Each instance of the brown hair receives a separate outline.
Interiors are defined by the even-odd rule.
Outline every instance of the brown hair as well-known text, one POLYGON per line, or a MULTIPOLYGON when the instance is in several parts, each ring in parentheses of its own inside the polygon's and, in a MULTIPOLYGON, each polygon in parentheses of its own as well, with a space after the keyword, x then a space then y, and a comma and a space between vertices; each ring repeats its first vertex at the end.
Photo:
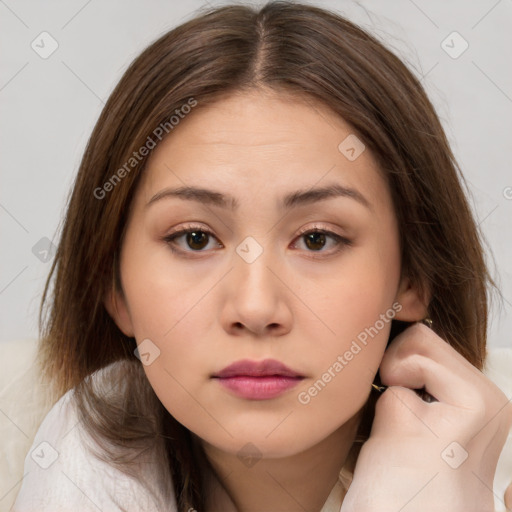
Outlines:
MULTIPOLYGON (((41 306, 39 363, 46 381, 51 382, 55 398, 74 387, 83 424, 97 442, 110 445, 110 462, 141 478, 130 461, 140 461, 149 448, 166 455, 161 460, 161 494, 173 491, 164 484, 169 474, 180 510, 204 508, 205 499, 192 434, 168 413, 153 392, 134 353, 137 343, 119 330, 102 304, 106 291, 113 287, 121 292, 118 258, 130 205, 148 157, 142 158, 102 200, 94 194, 122 167, 168 117, 193 98, 200 108, 232 93, 262 87, 320 102, 347 121, 377 159, 390 187, 401 235, 402 271, 422 293, 430 289, 431 299, 428 310, 436 332, 480 370, 485 356, 489 285, 494 285, 484 262, 481 238, 463 190, 464 181, 434 109, 423 88, 403 62, 369 34, 336 13, 301 3, 276 1, 257 9, 236 4, 208 10, 160 37, 132 62, 106 103, 88 143, 72 191, 58 249, 45 288, 41 306), (104 375, 113 391, 101 397, 88 376, 119 359, 124 361, 121 369, 104 375), (49 315, 46 311, 52 275, 55 279, 49 315)), ((359 431, 363 439, 369 433, 373 408, 368 405, 359 431)), ((405 326, 393 321, 392 337, 405 326)))

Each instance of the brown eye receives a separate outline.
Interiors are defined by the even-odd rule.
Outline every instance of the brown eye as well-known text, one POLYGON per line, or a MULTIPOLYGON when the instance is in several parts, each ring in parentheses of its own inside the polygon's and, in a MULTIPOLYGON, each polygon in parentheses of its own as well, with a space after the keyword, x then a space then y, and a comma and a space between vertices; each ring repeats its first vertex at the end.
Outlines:
MULTIPOLYGON (((315 252, 325 256, 338 252, 344 248, 344 247, 352 245, 352 241, 331 231, 318 228, 314 228, 309 230, 305 230, 300 233, 299 241, 303 240, 306 252, 315 253, 315 252)), ((295 245, 300 244, 297 241, 295 245)))
POLYGON ((197 250, 201 250, 207 245, 208 241, 208 234, 203 231, 189 231, 186 235, 186 242, 188 246, 192 249, 197 250))
MULTIPOLYGON (((203 249, 206 249, 212 238, 216 240, 216 237, 209 231, 199 227, 190 227, 171 234, 162 239, 167 243, 173 252, 191 253, 196 252, 207 252, 203 249), (180 244, 180 239, 183 239, 180 244)), ((221 247, 221 244, 217 241, 216 247, 221 247)))
POLYGON ((321 250, 325 246, 326 240, 326 235, 322 232, 311 232, 305 235, 304 234, 306 245, 309 249, 316 251, 321 250))

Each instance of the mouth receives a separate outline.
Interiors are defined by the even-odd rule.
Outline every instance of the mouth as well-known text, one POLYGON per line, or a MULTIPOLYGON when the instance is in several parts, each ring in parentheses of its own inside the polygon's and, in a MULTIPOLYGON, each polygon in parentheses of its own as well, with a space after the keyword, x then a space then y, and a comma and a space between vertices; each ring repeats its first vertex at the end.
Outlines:
POLYGON ((212 375, 212 378, 217 380, 221 385, 239 397, 251 400, 265 400, 277 397, 294 387, 306 377, 289 368, 281 362, 271 359, 267 359, 262 361, 240 360, 228 366, 219 372, 212 375))

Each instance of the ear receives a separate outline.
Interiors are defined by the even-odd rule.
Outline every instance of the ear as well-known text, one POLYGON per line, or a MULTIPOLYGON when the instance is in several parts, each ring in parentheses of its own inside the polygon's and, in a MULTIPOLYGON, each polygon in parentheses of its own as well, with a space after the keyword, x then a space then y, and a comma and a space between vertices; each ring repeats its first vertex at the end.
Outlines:
POLYGON ((401 280, 395 299, 403 308, 395 314, 395 319, 407 322, 414 322, 422 320, 427 316, 428 304, 430 301, 430 290, 426 291, 424 296, 421 296, 416 287, 412 285, 408 277, 404 276, 401 280))
POLYGON ((128 337, 134 337, 134 332, 130 314, 123 293, 112 288, 105 294, 103 302, 106 309, 120 330, 128 337))

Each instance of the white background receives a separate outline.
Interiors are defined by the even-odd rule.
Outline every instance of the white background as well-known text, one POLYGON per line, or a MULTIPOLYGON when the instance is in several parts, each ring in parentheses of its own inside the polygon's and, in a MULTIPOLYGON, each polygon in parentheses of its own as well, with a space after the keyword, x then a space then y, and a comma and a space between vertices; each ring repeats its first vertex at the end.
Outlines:
MULTIPOLYGON (((54 1, 0 0, 0 138, 1 170, 0 207, 1 244, 0 259, 0 342, 14 339, 37 338, 37 313, 44 283, 51 261, 41 262, 31 249, 45 236, 56 243, 67 197, 89 135, 106 99, 130 62, 151 42, 163 33, 197 14, 202 6, 220 6, 227 2, 200 2, 94 0, 54 1), (45 60, 30 47, 44 30, 58 42, 58 49, 45 60)), ((474 211, 489 246, 488 258, 493 276, 498 279, 504 298, 502 309, 495 307, 490 314, 489 346, 512 346, 512 237, 511 233, 512 203, 511 142, 512 108, 512 72, 510 56, 512 48, 512 1, 414 0, 348 2, 348 0, 310 2, 339 12, 370 31, 402 57, 417 76, 421 77, 442 121, 456 156, 470 186, 474 211), (456 30, 470 45, 456 60, 444 51, 440 43, 456 30)), ((447 42, 459 50, 461 41, 447 42)), ((259 6, 265 2, 250 2, 259 6)))

